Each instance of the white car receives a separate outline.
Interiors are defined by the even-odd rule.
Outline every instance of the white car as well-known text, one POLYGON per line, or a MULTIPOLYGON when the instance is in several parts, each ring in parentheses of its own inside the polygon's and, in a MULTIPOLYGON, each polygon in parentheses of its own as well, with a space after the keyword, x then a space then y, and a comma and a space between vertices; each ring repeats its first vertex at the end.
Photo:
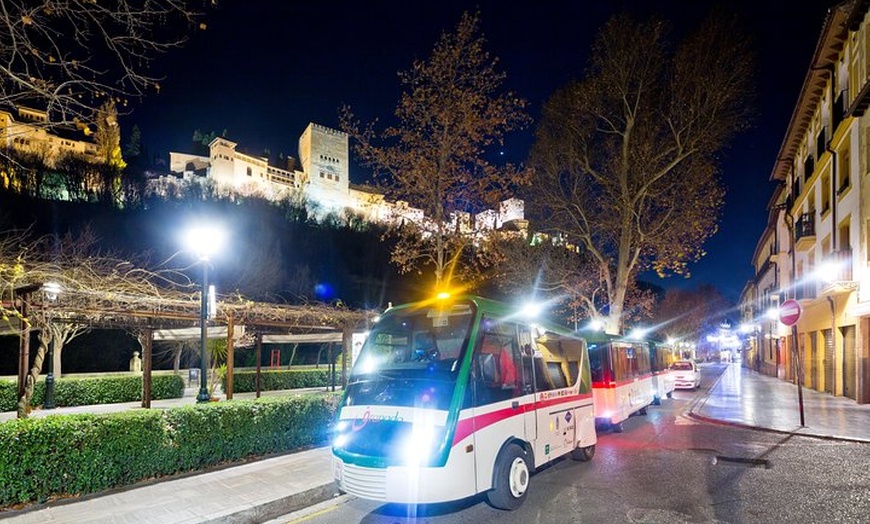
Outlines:
POLYGON ((700 371, 696 363, 690 360, 678 360, 671 365, 671 372, 674 377, 676 389, 697 389, 700 385, 700 371))

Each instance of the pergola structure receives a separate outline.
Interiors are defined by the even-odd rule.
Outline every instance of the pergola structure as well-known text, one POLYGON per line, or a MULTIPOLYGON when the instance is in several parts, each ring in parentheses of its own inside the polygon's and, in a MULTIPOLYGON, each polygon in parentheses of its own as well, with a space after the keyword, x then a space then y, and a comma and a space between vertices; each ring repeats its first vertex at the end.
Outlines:
MULTIPOLYGON (((39 291, 39 286, 29 286, 18 291, 14 306, 27 318, 40 318, 37 327, 59 322, 105 329, 125 329, 135 334, 142 348, 143 395, 142 407, 151 408, 152 345, 154 340, 197 338, 201 324, 200 303, 197 293, 167 291, 160 296, 131 295, 107 292, 91 293, 86 290, 72 291, 49 301, 39 291)), ((376 311, 354 310, 339 306, 319 305, 291 305, 255 302, 239 297, 229 297, 217 302, 217 314, 209 322, 209 338, 227 338, 227 399, 232 399, 234 342, 237 330, 255 338, 257 347, 257 370, 259 379, 261 344, 266 343, 299 342, 340 342, 346 355, 351 355, 352 331, 366 328, 377 315, 376 311)), ((29 360, 29 323, 20 323, 21 350, 19 354, 19 395, 23 392, 29 360)), ((346 371, 347 359, 343 359, 341 371, 346 371)))

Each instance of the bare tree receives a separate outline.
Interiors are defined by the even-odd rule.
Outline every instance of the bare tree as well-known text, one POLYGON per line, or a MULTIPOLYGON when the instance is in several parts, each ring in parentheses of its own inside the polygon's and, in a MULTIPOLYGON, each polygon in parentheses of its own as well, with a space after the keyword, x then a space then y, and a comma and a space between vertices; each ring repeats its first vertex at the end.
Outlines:
MULTIPOLYGON (((591 302, 597 310, 607 310, 608 299, 600 279, 588 278, 586 271, 595 267, 594 261, 588 252, 567 242, 562 238, 533 233, 530 238, 504 238, 491 248, 500 255, 499 262, 493 276, 494 283, 505 293, 526 299, 532 294, 536 300, 547 303, 552 312, 565 318, 570 324, 580 328, 582 323, 593 317, 587 304, 591 302)), ((639 288, 634 280, 628 282, 623 319, 628 323, 638 323, 651 318, 655 297, 651 290, 639 288)))
POLYGON ((604 320, 608 333, 620 333, 623 329, 626 300, 638 272, 651 269, 662 275, 688 274, 689 265, 704 255, 703 243, 716 232, 724 192, 717 175, 720 156, 734 136, 748 126, 751 115, 752 62, 749 41, 743 36, 735 19, 716 12, 678 46, 670 45, 668 25, 660 20, 637 21, 624 14, 613 17, 604 26, 593 44, 590 66, 582 78, 558 90, 545 105, 530 160, 537 174, 526 204, 543 229, 578 246, 585 264, 569 269, 582 286, 572 292, 588 315, 604 320))
POLYGON ((123 103, 149 92, 158 92, 161 79, 150 70, 153 60, 162 53, 185 42, 185 34, 191 30, 206 27, 201 19, 202 15, 194 6, 202 7, 207 3, 182 0, 117 0, 110 2, 97 2, 89 0, 4 0, 0 8, 0 102, 13 107, 24 105, 46 110, 53 124, 86 124, 94 122, 94 108, 104 100, 117 100, 123 103))
POLYGON ((728 311, 727 301, 715 288, 709 285, 703 285, 693 289, 677 289, 669 290, 662 301, 657 305, 652 322, 657 326, 657 331, 666 337, 681 340, 686 340, 696 338, 701 334, 704 328, 715 325, 725 316, 728 311))
MULTIPOLYGON (((362 163, 371 168, 388 198, 405 202, 424 213, 425 220, 407 216, 402 225, 391 230, 399 238, 391 258, 401 272, 433 270, 436 287, 452 278, 459 280, 470 277, 466 267, 453 268, 461 257, 469 255, 478 236, 473 218, 475 213, 494 207, 526 179, 524 170, 511 165, 497 166, 487 161, 485 155, 489 147, 501 143, 506 133, 529 124, 525 101, 501 87, 507 75, 497 70, 498 61, 485 50, 486 41, 479 31, 479 15, 464 13, 454 33, 443 33, 427 61, 416 60, 410 70, 400 73, 400 81, 406 88, 395 110, 397 124, 379 133, 374 130, 374 122, 362 128, 348 107, 342 109, 341 126, 357 143, 355 150, 362 163)), ((470 259, 482 263, 485 251, 479 249, 470 259)))

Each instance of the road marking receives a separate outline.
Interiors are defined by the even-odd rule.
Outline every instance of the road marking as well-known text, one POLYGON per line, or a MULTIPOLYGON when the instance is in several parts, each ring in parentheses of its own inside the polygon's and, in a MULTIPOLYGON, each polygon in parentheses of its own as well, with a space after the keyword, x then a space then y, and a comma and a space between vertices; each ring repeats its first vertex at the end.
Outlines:
MULTIPOLYGON (((695 521, 694 517, 690 515, 676 511, 660 509, 640 508, 632 508, 627 514, 628 521, 633 523, 656 524, 687 524, 695 521)), ((710 524, 726 524, 726 521, 722 521, 717 519, 706 521, 710 524)))
POLYGON ((307 508, 301 509, 284 517, 290 517, 290 520, 285 520, 281 518, 269 522, 268 524, 295 524, 307 521, 335 510, 341 505, 347 502, 350 498, 346 495, 342 495, 307 508))

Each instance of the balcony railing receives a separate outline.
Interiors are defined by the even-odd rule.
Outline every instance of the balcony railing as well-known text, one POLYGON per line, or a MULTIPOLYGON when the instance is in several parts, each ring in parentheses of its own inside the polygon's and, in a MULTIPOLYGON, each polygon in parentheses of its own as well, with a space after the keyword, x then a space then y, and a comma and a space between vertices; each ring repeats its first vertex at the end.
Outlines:
POLYGON ((757 271, 757 275, 758 279, 763 278, 766 273, 772 268, 772 262, 769 256, 760 266, 757 271))
POLYGON ((804 237, 815 236, 815 227, 814 212, 809 212, 801 215, 795 225, 795 238, 798 240, 804 237))

